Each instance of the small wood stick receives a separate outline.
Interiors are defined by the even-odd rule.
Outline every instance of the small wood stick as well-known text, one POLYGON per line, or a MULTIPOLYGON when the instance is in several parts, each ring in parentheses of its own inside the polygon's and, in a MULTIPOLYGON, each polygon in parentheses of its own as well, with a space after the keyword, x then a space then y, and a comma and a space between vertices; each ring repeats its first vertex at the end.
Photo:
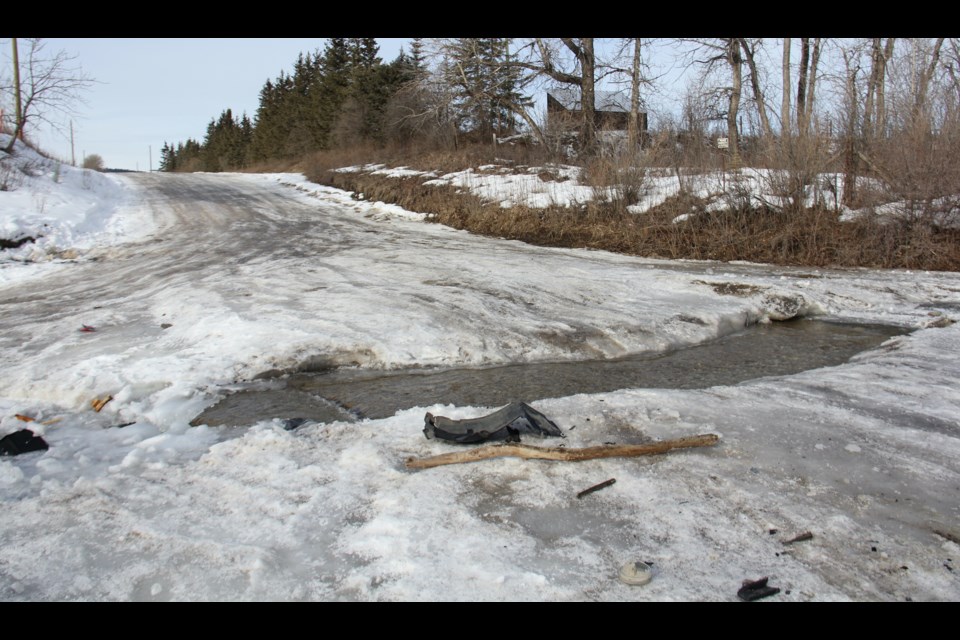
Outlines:
POLYGON ((719 436, 715 434, 705 434, 640 445, 626 445, 598 446, 579 449, 557 448, 542 448, 519 444, 508 444, 483 446, 464 451, 460 451, 423 458, 407 458, 406 463, 407 469, 423 469, 450 464, 470 462, 499 457, 514 457, 560 461, 578 461, 614 457, 632 457, 664 453, 676 449, 716 445, 719 441, 719 436))
POLYGON ((578 493, 576 497, 580 499, 589 494, 595 492, 612 485, 615 484, 616 480, 615 478, 611 478, 611 479, 590 487, 578 493))
POLYGON ((797 535, 790 539, 782 542, 783 545, 789 545, 798 542, 809 540, 813 538, 813 533, 808 531, 797 535))
POLYGON ((91 406, 96 412, 100 412, 105 405, 113 399, 113 395, 108 395, 101 398, 96 398, 91 401, 91 406))

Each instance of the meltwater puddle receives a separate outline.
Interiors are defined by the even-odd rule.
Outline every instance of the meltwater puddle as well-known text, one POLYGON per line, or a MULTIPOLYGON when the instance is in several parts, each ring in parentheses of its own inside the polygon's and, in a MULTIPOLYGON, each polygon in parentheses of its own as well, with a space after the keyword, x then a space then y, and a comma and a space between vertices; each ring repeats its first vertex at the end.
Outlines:
POLYGON ((820 367, 842 364, 858 353, 874 348, 890 337, 907 333, 905 328, 882 325, 853 324, 803 319, 754 326, 705 344, 669 352, 609 360, 515 364, 479 368, 429 369, 386 371, 343 369, 320 373, 299 373, 272 384, 281 388, 252 388, 235 392, 195 418, 192 424, 241 426, 275 418, 306 418, 320 422, 388 417, 403 409, 436 404, 497 407, 513 401, 531 402, 545 398, 612 391, 625 388, 658 388, 691 389, 734 384, 763 377, 789 375, 820 367))

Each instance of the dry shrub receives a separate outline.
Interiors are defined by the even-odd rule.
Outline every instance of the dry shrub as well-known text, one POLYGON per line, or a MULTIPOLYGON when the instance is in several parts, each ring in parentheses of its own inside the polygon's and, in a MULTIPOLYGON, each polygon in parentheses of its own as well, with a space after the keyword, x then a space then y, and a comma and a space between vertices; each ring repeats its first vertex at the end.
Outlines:
POLYGON ((642 156, 624 155, 609 157, 593 157, 584 164, 581 174, 581 182, 593 188, 594 201, 601 204, 605 210, 627 215, 627 207, 637 204, 646 193, 648 187, 647 178, 647 167, 642 156))
POLYGON ((359 146, 315 152, 306 156, 295 165, 296 169, 304 172, 309 179, 325 183, 325 174, 336 169, 349 166, 361 166, 367 164, 385 164, 391 167, 403 166, 417 170, 444 173, 458 172, 488 164, 513 165, 529 165, 544 161, 545 155, 540 147, 521 144, 474 144, 455 149, 440 149, 427 145, 419 147, 401 146, 374 147, 370 146, 359 146))
POLYGON ((407 150, 402 150, 401 156, 405 165, 424 170, 443 172, 456 172, 487 164, 527 166, 548 163, 549 155, 541 146, 522 142, 500 144, 475 144, 463 146, 457 149, 426 149, 418 153, 411 153, 407 150))
POLYGON ((384 151, 372 146, 359 145, 346 148, 335 149, 313 152, 303 157, 295 166, 311 180, 318 182, 323 175, 332 170, 344 167, 363 165, 373 163, 382 163, 386 160, 384 151))
POLYGON ((783 199, 785 209, 794 212, 803 212, 807 207, 807 200, 812 199, 816 206, 832 206, 835 211, 839 208, 839 195, 835 183, 821 179, 834 158, 830 152, 830 142, 826 135, 817 132, 804 136, 796 136, 781 138, 776 144, 766 147, 752 166, 764 166, 770 169, 765 175, 769 193, 783 199))
POLYGON ((287 158, 287 159, 274 158, 265 160, 250 164, 240 169, 234 171, 250 173, 281 173, 295 171, 299 169, 301 161, 287 158))
POLYGON ((92 153, 94 154, 89 154, 83 159, 82 168, 98 171, 103 171, 104 167, 104 159, 98 154, 92 153))
POLYGON ((907 210, 912 217, 934 223, 941 219, 954 204, 948 201, 960 194, 960 156, 956 153, 960 145, 960 118, 954 116, 941 125, 939 130, 935 132, 927 121, 913 123, 886 138, 874 141, 867 153, 868 167, 876 178, 886 186, 888 200, 905 202, 907 210))
POLYGON ((23 179, 21 173, 16 170, 12 162, 5 156, 0 158, 0 191, 12 191, 19 187, 23 179))

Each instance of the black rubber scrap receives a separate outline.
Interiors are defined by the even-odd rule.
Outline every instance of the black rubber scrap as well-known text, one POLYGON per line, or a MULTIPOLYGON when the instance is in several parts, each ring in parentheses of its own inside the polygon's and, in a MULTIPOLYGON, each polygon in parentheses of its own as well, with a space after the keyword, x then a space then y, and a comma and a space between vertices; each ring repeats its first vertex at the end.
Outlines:
POLYGON ((310 419, 304 418, 290 418, 282 420, 282 425, 284 429, 288 431, 292 431, 305 424, 311 421, 310 419))
POLYGON ((35 238, 30 236, 26 236, 13 240, 0 238, 0 249, 4 249, 17 248, 29 242, 35 242, 35 238))
POLYGON ((428 439, 440 439, 463 444, 470 444, 494 440, 504 440, 508 442, 520 442, 520 434, 532 434, 540 436, 564 437, 559 427, 542 413, 522 402, 514 402, 491 414, 479 418, 456 420, 427 413, 423 432, 428 439))
POLYGON ((767 586, 768 576, 755 581, 744 581, 741 588, 737 592, 738 597, 744 601, 754 601, 774 595, 780 592, 779 588, 767 586))
POLYGON ((41 437, 37 436, 29 429, 23 429, 7 435, 0 439, 0 456, 13 456, 34 451, 48 450, 49 446, 41 437))

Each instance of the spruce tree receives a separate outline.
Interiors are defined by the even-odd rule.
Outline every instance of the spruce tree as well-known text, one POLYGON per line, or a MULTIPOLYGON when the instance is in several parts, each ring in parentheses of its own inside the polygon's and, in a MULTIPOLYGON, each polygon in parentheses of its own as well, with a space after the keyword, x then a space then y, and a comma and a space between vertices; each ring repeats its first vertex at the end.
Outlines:
POLYGON ((459 129, 481 140, 488 140, 493 133, 503 136, 516 130, 516 118, 512 107, 530 104, 530 99, 519 92, 519 69, 509 61, 509 40, 500 38, 460 38, 449 42, 445 49, 448 59, 444 72, 445 81, 454 88, 456 95, 454 106, 459 129))
POLYGON ((165 172, 172 172, 176 170, 176 157, 174 148, 172 147, 165 141, 160 153, 160 159, 159 170, 165 172))
POLYGON ((413 38, 411 45, 411 61, 412 67, 415 73, 419 74, 426 69, 426 57, 422 38, 413 38))

